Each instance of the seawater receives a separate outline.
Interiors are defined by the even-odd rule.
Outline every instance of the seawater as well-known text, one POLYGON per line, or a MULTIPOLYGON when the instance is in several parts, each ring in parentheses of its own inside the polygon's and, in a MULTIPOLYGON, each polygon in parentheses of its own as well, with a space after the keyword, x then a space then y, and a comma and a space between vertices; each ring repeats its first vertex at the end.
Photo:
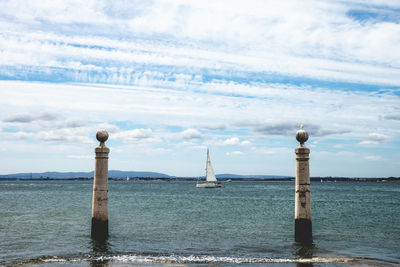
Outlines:
POLYGON ((311 182, 311 189, 314 243, 311 247, 294 243, 294 182, 224 182, 222 188, 208 189, 195 187, 195 181, 109 181, 109 222, 110 238, 106 243, 93 242, 90 237, 91 215, 92 181, 0 181, 0 265, 11 266, 27 265, 34 266, 127 266, 134 265, 157 266, 228 266, 235 265, 246 266, 279 265, 296 266, 393 265, 400 264, 400 183, 386 182, 311 182))

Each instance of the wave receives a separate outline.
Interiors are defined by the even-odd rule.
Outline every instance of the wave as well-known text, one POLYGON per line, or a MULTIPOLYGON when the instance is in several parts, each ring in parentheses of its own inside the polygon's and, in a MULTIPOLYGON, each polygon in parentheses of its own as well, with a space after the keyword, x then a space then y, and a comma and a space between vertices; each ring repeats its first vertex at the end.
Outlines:
POLYGON ((120 256, 100 257, 99 258, 100 261, 110 261, 121 262, 144 263, 156 262, 163 263, 202 264, 203 263, 207 264, 216 263, 231 263, 235 264, 250 263, 348 263, 352 261, 352 259, 344 258, 323 258, 319 257, 311 258, 294 259, 276 258, 256 258, 234 257, 203 256, 181 256, 177 255, 163 256, 154 256, 132 255, 118 255, 120 256))
POLYGON ((255 263, 253 264, 268 263, 338 263, 351 264, 355 262, 355 259, 344 257, 323 257, 301 258, 267 258, 245 257, 236 257, 214 256, 203 255, 197 256, 192 255, 188 256, 176 255, 167 255, 163 256, 143 255, 130 254, 126 255, 116 255, 92 257, 82 257, 82 254, 78 257, 59 257, 55 256, 49 257, 43 257, 24 262, 19 264, 41 263, 54 263, 77 262, 86 262, 131 263, 163 263, 186 264, 248 264, 255 263))
POLYGON ((81 255, 57 256, 50 256, 40 257, 24 261, 16 262, 8 266, 13 266, 45 264, 62 265, 66 263, 86 262, 99 264, 114 264, 123 263, 128 264, 130 263, 134 265, 139 264, 149 264, 153 263, 166 264, 260 264, 277 263, 288 264, 292 263, 311 264, 315 263, 332 264, 370 264, 374 265, 389 264, 399 264, 400 262, 395 262, 381 259, 365 257, 357 257, 353 258, 344 256, 340 256, 324 257, 324 256, 308 258, 273 258, 251 257, 232 257, 228 256, 192 255, 187 256, 181 255, 149 255, 129 254, 96 256, 87 254, 81 255))

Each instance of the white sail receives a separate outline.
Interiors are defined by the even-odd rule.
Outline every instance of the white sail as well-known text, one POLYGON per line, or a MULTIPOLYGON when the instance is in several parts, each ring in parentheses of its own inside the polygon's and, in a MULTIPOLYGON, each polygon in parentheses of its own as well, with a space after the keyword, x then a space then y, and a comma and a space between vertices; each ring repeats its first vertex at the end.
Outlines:
POLYGON ((217 180, 212 167, 209 154, 209 150, 207 148, 207 157, 206 174, 206 181, 209 182, 216 182, 217 180))
POLYGON ((196 187, 201 188, 218 188, 222 186, 221 182, 218 182, 215 175, 214 171, 212 167, 209 154, 209 150, 207 148, 207 154, 206 173, 206 181, 204 182, 197 182, 196 187))

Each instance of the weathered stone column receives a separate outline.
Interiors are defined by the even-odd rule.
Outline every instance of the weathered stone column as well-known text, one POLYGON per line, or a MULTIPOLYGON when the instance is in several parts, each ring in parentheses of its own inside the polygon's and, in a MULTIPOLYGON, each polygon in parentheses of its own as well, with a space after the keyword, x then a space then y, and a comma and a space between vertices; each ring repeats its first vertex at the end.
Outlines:
POLYGON ((108 134, 106 130, 101 130, 97 132, 96 137, 100 144, 99 146, 95 148, 95 155, 96 153, 95 162, 94 178, 93 187, 92 212, 92 216, 91 237, 96 240, 104 240, 108 238, 108 160, 109 148, 105 146, 105 142, 108 138, 108 134))
POLYGON ((309 160, 309 156, 310 150, 304 144, 308 139, 308 133, 303 129, 303 125, 301 125, 301 129, 297 131, 296 138, 300 143, 299 147, 295 148, 296 158, 296 169, 295 192, 295 241, 301 243, 312 244, 312 227, 311 210, 310 187, 309 160))

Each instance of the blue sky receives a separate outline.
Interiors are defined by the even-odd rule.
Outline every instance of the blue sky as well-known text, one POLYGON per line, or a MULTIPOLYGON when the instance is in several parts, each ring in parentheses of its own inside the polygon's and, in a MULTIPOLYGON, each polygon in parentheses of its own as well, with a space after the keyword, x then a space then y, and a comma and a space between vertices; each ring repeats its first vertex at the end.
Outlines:
POLYGON ((400 2, 387 0, 313 1, 195 1, 187 0, 133 1, 0 1, 0 173, 55 171, 86 171, 94 169, 95 132, 105 128, 110 134, 110 169, 162 172, 179 176, 204 176, 207 146, 217 173, 295 175, 295 133, 302 123, 311 137, 306 144, 311 150, 311 176, 344 176, 355 177, 400 176, 400 2))

